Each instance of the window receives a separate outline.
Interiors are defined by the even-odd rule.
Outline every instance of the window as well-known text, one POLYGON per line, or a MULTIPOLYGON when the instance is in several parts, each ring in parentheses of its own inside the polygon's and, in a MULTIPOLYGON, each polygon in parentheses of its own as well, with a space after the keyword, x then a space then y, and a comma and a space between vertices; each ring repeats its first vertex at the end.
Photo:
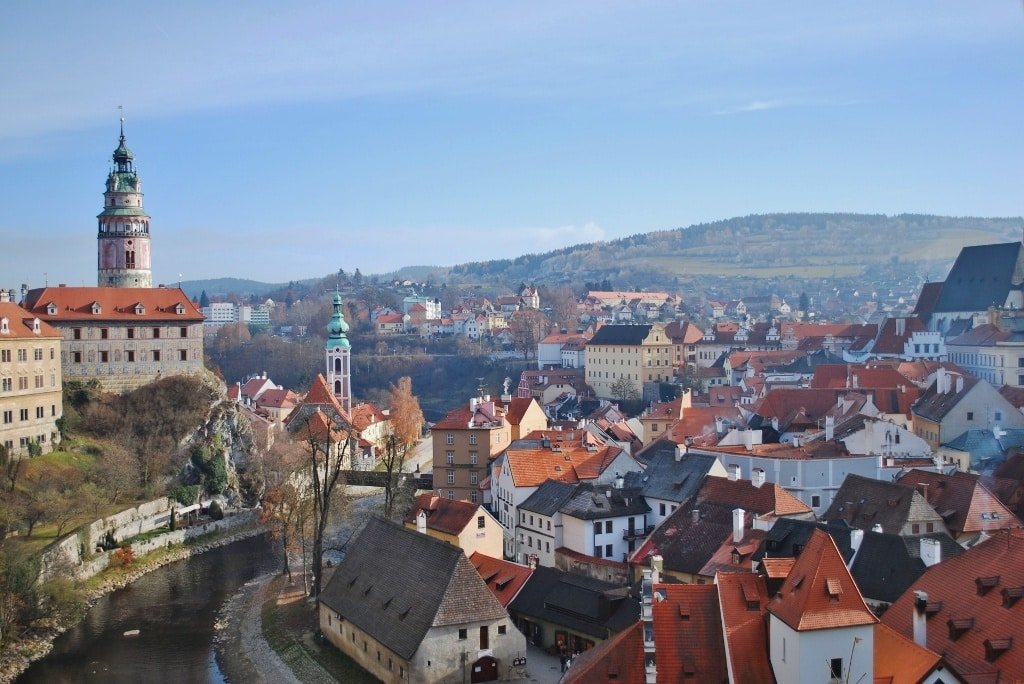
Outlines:
POLYGON ((594 523, 594 531, 595 535, 597 534, 601 534, 602 532, 602 525, 601 521, 598 521, 594 523))
POLYGON ((13 422, 13 410, 7 410, 3 412, 3 420, 4 424, 9 424, 13 422))
POLYGON ((481 516, 483 515, 477 517, 477 528, 480 529, 484 529, 485 527, 485 516, 481 516))
POLYGON ((179 360, 183 362, 187 361, 187 350, 185 349, 180 349, 179 352, 179 360))
POLYGON ((461 640, 465 640, 467 637, 467 629, 465 628, 460 628, 458 631, 458 639, 461 640))
POLYGON ((108 339, 109 335, 109 332, 107 328, 101 328, 100 331, 100 338, 103 339, 108 339))
POLYGON ((477 444, 477 435, 473 434, 471 434, 469 438, 469 442, 472 446, 477 444))
POLYGON ((454 444, 454 434, 449 432, 446 436, 446 442, 449 446, 454 444))
POLYGON ((100 362, 105 363, 109 362, 109 353, 106 351, 101 351, 99 352, 100 358, 100 362))
POLYGON ((154 350, 152 353, 152 360, 155 362, 159 362, 161 359, 161 352, 158 350, 154 350))
POLYGON ((480 636, 480 649, 484 650, 489 648, 489 628, 486 624, 480 627, 479 638, 480 636))
POLYGON ((529 517, 529 522, 532 527, 534 524, 534 516, 531 514, 529 517))
POLYGON ((183 327, 179 328, 179 336, 182 338, 186 338, 188 335, 188 331, 187 327, 183 327))
POLYGON ((455 471, 453 470, 448 470, 447 473, 447 483, 450 484, 454 484, 455 482, 455 471))
POLYGON ((17 350, 17 358, 19 362, 23 362, 27 361, 27 350, 22 348, 17 350))
POLYGON ((916 534, 915 535, 920 533, 920 524, 914 522, 911 526, 912 530, 912 534, 916 534))
POLYGON ((473 470, 470 474, 470 483, 476 485, 474 484, 478 484, 478 473, 474 471, 473 470))
POLYGON ((40 419, 45 417, 45 411, 44 407, 40 406, 36 408, 36 419, 40 419))
POLYGON ((995 411, 994 414, 994 420, 997 421, 1001 421, 1002 419, 1002 412, 1000 411, 995 411))
POLYGON ((812 495, 811 500, 811 506, 812 508, 816 508, 820 507, 820 496, 818 495, 812 495))
POLYGON ((134 339, 135 337, 135 329, 131 327, 130 327, 128 328, 127 329, 127 339, 134 339))
POLYGON ((470 492, 470 499, 471 503, 477 503, 478 498, 477 496, 477 492, 474 490, 470 492))
POLYGON ((155 326, 152 330, 152 335, 153 339, 159 339, 160 337, 160 328, 155 326))
POLYGON ((497 633, 499 636, 507 634, 506 633, 506 629, 507 631, 506 625, 499 625, 497 628, 497 633))
POLYGON ((56 406, 57 405, 53 404, 51 406, 51 416, 56 416, 56 406))
POLYGON ((19 417, 21 421, 27 421, 29 418, 29 412, 27 408, 23 408, 19 410, 19 417))
POLYGON ((4 350, 0 350, 0 362, 11 362, 11 352, 8 348, 4 350))
POLYGON ((835 680, 842 680, 843 672, 843 665, 842 658, 832 658, 830 661, 830 671, 831 677, 835 680))
POLYGON ((609 520, 605 522, 605 533, 612 533, 613 531, 613 521, 609 520))
POLYGON ((450 465, 454 464, 454 451, 450 450, 449 450, 447 451, 446 452, 446 463, 450 465))
POLYGON ((43 350, 39 348, 33 350, 33 356, 34 360, 39 361, 43 360, 43 350))
POLYGON ((126 356, 126 361, 131 363, 135 361, 135 352, 132 350, 128 350, 125 352, 126 356))
POLYGON ((598 545, 598 546, 595 547, 595 554, 594 554, 596 558, 601 558, 603 557, 602 552, 602 547, 598 545))
POLYGON ((72 352, 72 361, 75 363, 81 363, 82 361, 82 352, 78 351, 74 351, 76 352, 72 352))
POLYGON ((474 451, 470 451, 469 454, 470 464, 475 466, 478 462, 478 452, 474 451))
POLYGON ((74 340, 78 340, 82 339, 82 329, 80 328, 74 328, 73 331, 73 338, 74 340))
POLYGON ((546 552, 550 553, 550 542, 545 542, 546 549, 546 552))
POLYGON ((12 391, 13 386, 13 382, 11 378, 3 378, 2 383, 2 391, 9 392, 7 391, 12 391))
POLYGON ((50 360, 54 360, 55 358, 55 350, 56 349, 52 348, 50 350, 50 360))
POLYGON ((967 420, 973 420, 974 418, 974 413, 972 412, 967 412, 967 420))
POLYGON ((605 547, 605 555, 607 558, 611 558, 613 554, 613 545, 608 543, 605 547))

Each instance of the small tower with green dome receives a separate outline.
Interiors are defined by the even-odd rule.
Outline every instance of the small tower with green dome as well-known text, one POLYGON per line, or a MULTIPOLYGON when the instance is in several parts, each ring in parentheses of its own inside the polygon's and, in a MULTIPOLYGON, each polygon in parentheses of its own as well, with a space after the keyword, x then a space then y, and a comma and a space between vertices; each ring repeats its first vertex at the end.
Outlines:
POLYGON ((350 362, 351 344, 346 335, 349 329, 349 325, 345 320, 342 310, 342 300, 340 293, 336 292, 333 298, 333 314, 327 326, 328 337, 325 344, 326 360, 326 377, 334 395, 347 413, 351 411, 352 400, 350 370, 350 362))
POLYGON ((103 211, 98 216, 98 285, 102 287, 121 287, 152 288, 150 237, 150 218, 143 209, 141 182, 134 166, 133 152, 127 147, 124 131, 124 120, 122 117, 119 145, 113 154, 114 165, 107 177, 103 211))

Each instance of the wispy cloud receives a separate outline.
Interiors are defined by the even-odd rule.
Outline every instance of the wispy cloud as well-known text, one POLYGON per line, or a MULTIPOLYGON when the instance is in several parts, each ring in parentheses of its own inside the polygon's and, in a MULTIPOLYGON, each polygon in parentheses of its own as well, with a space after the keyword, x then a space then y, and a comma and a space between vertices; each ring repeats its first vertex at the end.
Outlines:
POLYGON ((766 111, 778 109, 795 108, 845 107, 862 104, 865 100, 857 99, 798 98, 778 98, 774 99, 754 99, 741 104, 726 107, 716 110, 713 114, 720 115, 728 115, 766 111))

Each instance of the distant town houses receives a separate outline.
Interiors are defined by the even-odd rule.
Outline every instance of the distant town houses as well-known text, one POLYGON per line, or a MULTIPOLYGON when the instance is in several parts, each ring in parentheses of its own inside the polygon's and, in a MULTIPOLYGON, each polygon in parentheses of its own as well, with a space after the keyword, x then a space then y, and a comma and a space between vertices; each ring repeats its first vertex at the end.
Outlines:
POLYGON ((204 319, 203 326, 204 334, 209 335, 216 334, 223 326, 233 324, 242 323, 259 328, 269 328, 271 324, 271 316, 276 304, 271 298, 255 304, 245 304, 230 302, 212 302, 200 309, 204 319))

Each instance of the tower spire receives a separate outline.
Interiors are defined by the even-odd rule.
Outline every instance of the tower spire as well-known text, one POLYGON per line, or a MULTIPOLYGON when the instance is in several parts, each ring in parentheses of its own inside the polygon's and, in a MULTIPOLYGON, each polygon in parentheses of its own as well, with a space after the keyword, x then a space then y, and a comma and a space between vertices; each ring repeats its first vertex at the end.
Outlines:
POLYGON ((124 130, 124 117, 120 116, 119 144, 112 156, 114 163, 106 182, 103 210, 98 216, 98 285, 110 287, 152 287, 149 222, 150 218, 143 209, 141 182, 134 166, 134 155, 127 146, 124 130))
POLYGON ((344 317, 340 292, 336 285, 336 292, 333 298, 333 314, 327 326, 328 337, 325 344, 325 351, 327 371, 327 379, 335 396, 346 412, 351 410, 352 402, 350 368, 351 344, 346 335, 350 328, 344 317))

